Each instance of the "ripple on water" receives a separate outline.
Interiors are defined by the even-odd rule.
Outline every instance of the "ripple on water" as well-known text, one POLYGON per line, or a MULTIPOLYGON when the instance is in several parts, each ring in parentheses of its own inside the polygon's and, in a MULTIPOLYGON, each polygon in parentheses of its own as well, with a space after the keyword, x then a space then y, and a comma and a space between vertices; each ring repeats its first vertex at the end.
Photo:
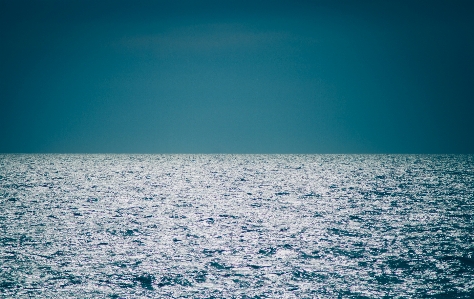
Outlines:
POLYGON ((390 297, 411 298, 472 298, 474 293, 474 238, 472 234, 474 223, 474 156, 368 155, 0 155, 0 294, 8 298, 50 297, 161 298, 370 298, 390 297))

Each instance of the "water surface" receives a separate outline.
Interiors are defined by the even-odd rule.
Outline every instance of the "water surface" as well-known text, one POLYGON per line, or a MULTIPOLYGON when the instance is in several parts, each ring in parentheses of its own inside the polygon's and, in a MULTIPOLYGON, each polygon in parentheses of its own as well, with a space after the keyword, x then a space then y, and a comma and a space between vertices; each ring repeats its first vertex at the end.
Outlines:
POLYGON ((474 298, 474 156, 382 155, 0 155, 0 297, 9 298, 370 298, 474 298))

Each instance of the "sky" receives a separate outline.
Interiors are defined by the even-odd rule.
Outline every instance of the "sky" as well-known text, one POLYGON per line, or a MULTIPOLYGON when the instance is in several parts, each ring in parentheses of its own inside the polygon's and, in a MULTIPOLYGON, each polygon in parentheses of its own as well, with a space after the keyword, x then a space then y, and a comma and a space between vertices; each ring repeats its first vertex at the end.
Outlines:
POLYGON ((366 1, 296 1, 124 0, 0 0, 0 153, 286 153, 304 154, 335 153, 474 154, 474 1, 366 1))

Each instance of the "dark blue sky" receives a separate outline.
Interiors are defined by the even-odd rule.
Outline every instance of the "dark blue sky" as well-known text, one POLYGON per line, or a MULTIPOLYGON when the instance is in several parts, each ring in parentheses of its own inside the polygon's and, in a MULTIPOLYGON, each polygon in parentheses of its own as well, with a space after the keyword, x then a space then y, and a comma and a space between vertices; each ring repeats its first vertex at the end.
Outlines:
POLYGON ((158 1, 0 0, 0 152, 211 153, 474 153, 474 1, 158 1))

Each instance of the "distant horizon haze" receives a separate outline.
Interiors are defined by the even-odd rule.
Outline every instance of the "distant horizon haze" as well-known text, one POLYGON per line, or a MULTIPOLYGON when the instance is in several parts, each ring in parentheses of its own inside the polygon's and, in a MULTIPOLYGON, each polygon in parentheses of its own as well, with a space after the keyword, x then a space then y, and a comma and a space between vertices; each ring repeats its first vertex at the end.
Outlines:
POLYGON ((269 154, 474 154, 474 1, 405 1, 387 2, 365 1, 162 1, 140 0, 58 1, 0 0, 0 153, 30 153, 269 154))

